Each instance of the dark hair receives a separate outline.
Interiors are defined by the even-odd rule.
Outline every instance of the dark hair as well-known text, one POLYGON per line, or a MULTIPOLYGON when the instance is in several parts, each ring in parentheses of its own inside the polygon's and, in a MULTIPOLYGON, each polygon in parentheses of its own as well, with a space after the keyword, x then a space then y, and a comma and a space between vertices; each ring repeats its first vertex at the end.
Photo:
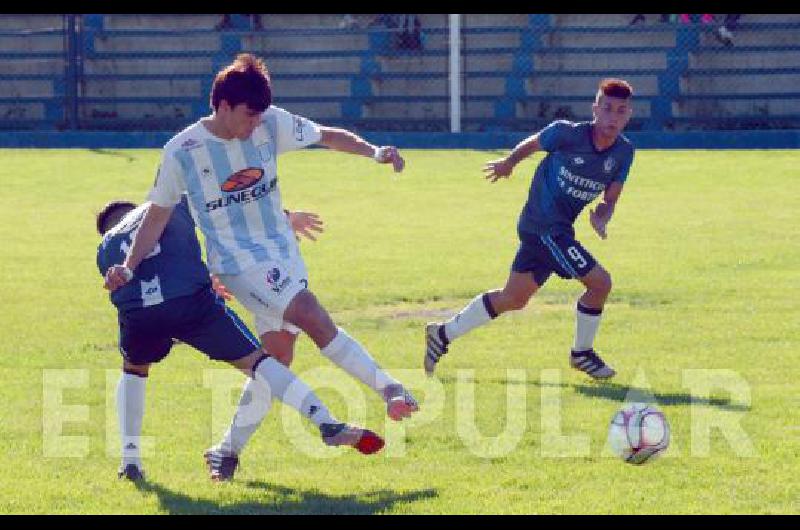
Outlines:
POLYGON ((226 100, 232 108, 244 102, 253 111, 262 112, 270 106, 272 98, 270 75, 263 61, 252 54, 243 53, 238 55, 232 63, 217 73, 213 82, 210 99, 211 108, 216 112, 222 100, 226 100))
POLYGON ((96 220, 96 227, 99 234, 103 236, 107 230, 111 228, 106 226, 108 218, 112 216, 116 211, 122 208, 129 210, 131 210, 137 207, 135 203, 128 201, 111 201, 105 205, 101 211, 97 213, 96 220))
POLYGON ((630 84, 624 80, 616 78, 605 78, 600 83, 597 95, 598 99, 601 94, 610 97, 623 99, 627 99, 633 96, 633 90, 630 84))

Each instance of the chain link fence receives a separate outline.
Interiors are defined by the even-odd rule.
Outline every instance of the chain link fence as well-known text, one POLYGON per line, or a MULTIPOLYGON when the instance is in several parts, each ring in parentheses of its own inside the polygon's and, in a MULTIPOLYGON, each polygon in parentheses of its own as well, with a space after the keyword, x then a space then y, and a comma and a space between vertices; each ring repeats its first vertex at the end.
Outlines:
POLYGON ((69 126, 68 101, 75 96, 69 92, 74 85, 75 74, 68 56, 74 40, 70 41, 69 23, 66 15, 32 15, 16 16, 0 15, 0 128, 5 130, 44 128, 64 128, 69 126))
POLYGON ((239 52, 252 52, 265 59, 273 78, 275 104, 328 125, 338 125, 365 131, 451 131, 454 124, 462 131, 531 131, 557 118, 578 120, 591 119, 591 106, 599 79, 610 76, 627 78, 636 89, 632 130, 751 129, 800 128, 800 15, 693 15, 465 14, 456 19, 444 14, 396 15, 132 15, 0 15, 1 64, 0 119, 1 129, 178 130, 209 112, 208 100, 212 76, 239 52))

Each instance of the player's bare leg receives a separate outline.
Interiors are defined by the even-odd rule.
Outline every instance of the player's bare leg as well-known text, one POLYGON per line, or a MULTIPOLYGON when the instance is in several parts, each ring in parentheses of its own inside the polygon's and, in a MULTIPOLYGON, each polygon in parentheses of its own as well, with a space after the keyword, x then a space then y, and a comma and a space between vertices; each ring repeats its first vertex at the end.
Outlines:
POLYGON ((610 274, 598 263, 586 275, 579 279, 587 289, 578 301, 584 306, 602 310, 612 288, 612 282, 610 274))
POLYGON ((490 291, 477 296, 449 321, 442 323, 429 323, 426 327, 426 349, 424 359, 424 367, 427 375, 432 375, 436 365, 443 355, 447 353, 450 342, 476 328, 490 321, 506 311, 523 309, 539 287, 533 278, 533 273, 521 273, 512 271, 503 289, 490 291))
POLYGON ((504 288, 500 290, 489 292, 489 300, 493 309, 498 316, 509 311, 523 309, 539 288, 538 284, 534 281, 532 273, 511 272, 504 288))
POLYGON ((336 326, 328 313, 309 290, 305 289, 294 297, 284 312, 284 320, 297 326, 305 332, 315 343, 323 354, 342 369, 374 390, 383 398, 387 405, 387 414, 394 420, 398 421, 419 409, 417 402, 405 388, 378 365, 361 344, 348 335, 345 330, 336 326))
POLYGON ((593 349, 593 345, 598 329, 603 308, 612 287, 611 275, 598 263, 584 276, 579 279, 587 289, 577 302, 576 313, 576 324, 575 341, 571 351, 570 362, 571 366, 586 373, 596 379, 607 379, 612 377, 617 373, 601 359, 593 349))
POLYGON ((289 331, 283 330, 271 331, 262 334, 260 337, 263 347, 273 357, 286 367, 290 366, 293 360, 294 350, 295 345, 298 335, 289 331))

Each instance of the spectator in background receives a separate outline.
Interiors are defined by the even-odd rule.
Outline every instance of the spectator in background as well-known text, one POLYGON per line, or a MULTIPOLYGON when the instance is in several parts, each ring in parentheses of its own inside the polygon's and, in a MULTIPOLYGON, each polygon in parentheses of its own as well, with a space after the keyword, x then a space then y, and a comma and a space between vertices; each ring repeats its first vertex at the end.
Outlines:
POLYGON ((369 24, 370 27, 378 26, 382 26, 388 29, 398 28, 398 22, 395 15, 389 14, 378 14, 369 24))
MULTIPOLYGON (((233 25, 231 19, 231 14, 222 14, 222 20, 215 27, 216 30, 220 30, 233 29, 233 25)), ((263 26, 260 14, 249 14, 247 15, 250 19, 251 23, 251 29, 259 31, 263 30, 263 26)))
POLYGON ((354 29, 359 27, 359 23, 352 14, 344 14, 340 22, 338 27, 341 29, 354 29))
POLYGON ((399 15, 399 24, 400 30, 397 47, 400 49, 411 50, 418 50, 422 49, 421 21, 418 15, 412 14, 399 15))
MULTIPOLYGON (((635 25, 640 22, 646 22, 646 14, 635 14, 632 20, 630 21, 629 25, 635 25)), ((660 14, 660 22, 662 23, 675 22, 675 16, 670 14, 660 14)))
POLYGON ((380 14, 368 25, 371 27, 382 26, 391 32, 391 46, 396 50, 420 50, 423 46, 423 38, 421 28, 421 21, 418 15, 412 14, 380 14))
POLYGON ((231 14, 223 14, 222 19, 214 28, 219 31, 221 30, 232 29, 233 26, 231 20, 231 14))
POLYGON ((715 37, 726 46, 733 46, 733 31, 737 28, 739 19, 743 15, 739 14, 726 14, 722 25, 716 30, 715 37))
MULTIPOLYGON (((680 14, 679 17, 680 22, 686 24, 697 22, 697 15, 687 14, 680 14)), ((703 24, 709 24, 713 23, 715 19, 713 14, 701 14, 699 21, 703 24)))

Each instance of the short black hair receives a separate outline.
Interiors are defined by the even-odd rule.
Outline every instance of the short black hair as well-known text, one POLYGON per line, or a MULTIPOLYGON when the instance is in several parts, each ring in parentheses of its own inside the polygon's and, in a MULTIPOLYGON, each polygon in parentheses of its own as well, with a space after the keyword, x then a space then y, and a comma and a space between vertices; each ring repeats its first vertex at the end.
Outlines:
POLYGON ((130 201, 111 201, 104 206, 96 216, 96 227, 99 234, 102 235, 111 227, 106 227, 108 218, 119 209, 124 208, 130 210, 134 209, 138 206, 130 201))
POLYGON ((213 110, 217 111, 222 100, 226 100, 232 109, 243 102, 252 110, 258 112, 263 112, 271 105, 272 97, 270 74, 263 61, 254 55, 247 53, 241 53, 235 58, 234 62, 224 68, 216 75, 212 85, 210 100, 210 105, 213 110))

